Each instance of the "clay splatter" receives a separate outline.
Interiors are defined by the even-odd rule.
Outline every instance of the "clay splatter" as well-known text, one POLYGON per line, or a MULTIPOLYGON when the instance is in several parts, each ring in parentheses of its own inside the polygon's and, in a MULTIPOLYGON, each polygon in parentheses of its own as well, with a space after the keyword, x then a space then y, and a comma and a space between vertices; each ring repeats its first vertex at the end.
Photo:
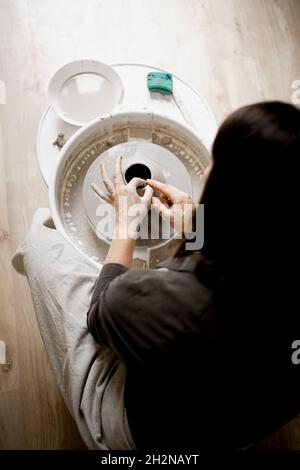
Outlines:
POLYGON ((65 137, 63 133, 59 133, 56 139, 52 144, 53 146, 57 146, 60 151, 64 145, 66 142, 66 141, 65 137))

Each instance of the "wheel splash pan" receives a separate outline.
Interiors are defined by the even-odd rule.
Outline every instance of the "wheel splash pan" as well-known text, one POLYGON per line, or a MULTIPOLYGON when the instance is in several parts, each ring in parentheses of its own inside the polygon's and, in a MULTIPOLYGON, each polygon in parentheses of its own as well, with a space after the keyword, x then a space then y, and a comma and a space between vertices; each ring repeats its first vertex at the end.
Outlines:
MULTIPOLYGON (((155 144, 162 147, 172 153, 184 166, 190 178, 193 200, 198 203, 203 185, 203 174, 210 161, 210 156, 208 151, 192 129, 167 117, 149 112, 135 112, 125 111, 97 119, 79 130, 70 138, 61 151, 61 157, 51 179, 49 191, 52 216, 56 227, 80 253, 89 259, 100 268, 103 263, 109 247, 107 241, 98 237, 88 220, 82 198, 83 186, 89 168, 99 156, 109 154, 108 150, 125 142, 146 142, 155 144)), ((134 254, 134 267, 155 267, 157 263, 162 261, 173 254, 178 241, 171 238, 154 244, 137 244, 134 254)), ((168 168, 168 173, 172 175, 172 168, 168 168)))

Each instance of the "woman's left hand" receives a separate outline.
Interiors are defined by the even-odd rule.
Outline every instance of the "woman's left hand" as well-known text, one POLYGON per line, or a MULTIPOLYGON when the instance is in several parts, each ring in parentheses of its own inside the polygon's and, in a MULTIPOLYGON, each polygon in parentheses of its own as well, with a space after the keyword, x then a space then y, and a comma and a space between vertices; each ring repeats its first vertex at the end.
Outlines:
POLYGON ((104 165, 101 161, 100 166, 103 183, 107 191, 107 194, 100 190, 96 184, 92 183, 91 187, 97 194, 101 198, 105 201, 114 206, 116 213, 116 228, 119 234, 121 230, 131 237, 136 237, 136 232, 141 221, 147 213, 150 206, 153 193, 152 189, 145 180, 138 178, 134 178, 127 184, 124 183, 121 168, 122 157, 117 157, 113 178, 112 182, 104 165), (138 195, 137 190, 138 187, 146 187, 142 197, 138 195))

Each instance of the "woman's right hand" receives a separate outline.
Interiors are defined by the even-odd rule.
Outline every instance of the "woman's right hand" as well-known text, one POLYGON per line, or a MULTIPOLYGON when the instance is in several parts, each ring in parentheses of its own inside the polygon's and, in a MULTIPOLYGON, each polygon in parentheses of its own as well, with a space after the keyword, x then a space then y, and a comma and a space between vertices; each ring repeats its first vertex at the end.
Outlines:
POLYGON ((174 229, 181 233, 192 231, 193 221, 196 209, 196 207, 191 196, 177 188, 169 184, 162 183, 156 180, 147 179, 147 184, 154 190, 158 190, 161 194, 159 198, 155 197, 152 197, 152 205, 174 229))

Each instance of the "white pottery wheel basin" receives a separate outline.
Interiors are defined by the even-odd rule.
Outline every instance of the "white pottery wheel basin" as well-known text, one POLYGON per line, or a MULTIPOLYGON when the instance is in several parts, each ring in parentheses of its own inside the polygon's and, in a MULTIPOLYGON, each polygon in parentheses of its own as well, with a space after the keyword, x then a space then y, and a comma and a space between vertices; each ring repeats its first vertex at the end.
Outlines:
MULTIPOLYGON (((135 164, 140 161, 150 168, 154 176, 158 175, 168 183, 172 184, 191 194, 195 202, 199 201, 203 184, 203 173, 210 160, 209 153, 195 133, 188 127, 164 116, 147 112, 133 112, 125 111, 97 119, 75 133, 63 147, 60 160, 54 172, 50 185, 50 203, 53 219, 57 229, 72 243, 74 247, 100 267, 103 263, 109 247, 110 238, 97 233, 97 207, 106 203, 99 199, 89 186, 94 181, 103 190, 99 169, 100 159, 104 162, 111 176, 117 155, 123 155, 123 164, 124 174, 131 161, 135 164)), ((134 256, 134 265, 140 267, 154 267, 173 253, 177 242, 171 236, 167 239, 137 240, 134 256)))

